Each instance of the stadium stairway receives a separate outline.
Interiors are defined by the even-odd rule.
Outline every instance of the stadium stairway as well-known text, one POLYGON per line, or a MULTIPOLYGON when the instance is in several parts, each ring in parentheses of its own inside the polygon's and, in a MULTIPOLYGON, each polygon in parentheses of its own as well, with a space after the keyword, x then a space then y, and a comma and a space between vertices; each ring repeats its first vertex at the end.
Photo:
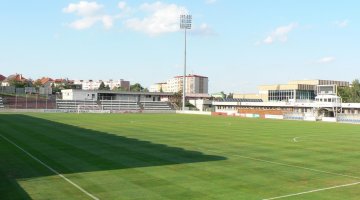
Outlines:
POLYGON ((4 109, 4 106, 2 97, 0 97, 0 109, 4 109))
POLYGON ((155 111, 159 110, 160 111, 173 110, 173 109, 170 104, 171 103, 166 102, 162 102, 144 101, 145 102, 141 102, 141 104, 143 108, 143 110, 155 111))
POLYGON ((104 110, 121 111, 138 111, 141 109, 137 102, 135 101, 130 101, 112 100, 101 100, 100 102, 103 109, 104 110))
POLYGON ((101 108, 96 101, 88 100, 79 101, 69 100, 58 100, 56 101, 57 109, 64 110, 76 110, 80 109, 85 110, 101 110, 101 108))

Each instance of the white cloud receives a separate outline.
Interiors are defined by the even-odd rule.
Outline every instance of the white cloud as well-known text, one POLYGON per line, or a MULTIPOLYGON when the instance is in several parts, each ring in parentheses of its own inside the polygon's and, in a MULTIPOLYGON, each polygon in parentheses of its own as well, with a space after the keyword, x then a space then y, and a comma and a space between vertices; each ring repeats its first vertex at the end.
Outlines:
POLYGON ((69 4, 66 8, 63 8, 63 12, 66 13, 73 13, 81 17, 81 18, 74 21, 69 24, 70 27, 79 30, 87 29, 92 27, 93 26, 98 23, 102 23, 104 27, 104 28, 108 29, 112 27, 113 26, 113 22, 114 20, 112 16, 103 14, 101 12, 104 6, 95 2, 81 1, 77 4, 73 3, 69 4))
POLYGON ((212 4, 216 3, 217 0, 205 0, 205 3, 208 4, 212 4))
POLYGON ((337 26, 340 28, 344 28, 348 26, 349 24, 349 20, 346 19, 341 21, 336 21, 335 24, 337 26))
POLYGON ((286 42, 288 39, 288 34, 298 26, 297 23, 292 23, 290 24, 285 26, 281 26, 277 28, 269 35, 262 41, 262 43, 267 44, 271 44, 277 41, 282 42, 286 42))
POLYGON ((78 30, 86 29, 91 27, 99 21, 99 18, 93 17, 84 17, 69 24, 70 27, 78 30))
POLYGON ((326 57, 320 58, 321 59, 317 60, 317 64, 318 63, 324 64, 333 62, 337 59, 335 57, 329 56, 330 57, 326 57))
MULTIPOLYGON (((72 3, 61 10, 65 13, 75 15, 79 17, 66 25, 72 28, 78 30, 88 29, 100 23, 106 30, 112 28, 117 20, 122 20, 126 28, 135 31, 143 32, 151 36, 155 36, 167 33, 176 32, 180 30, 179 23, 180 19, 179 18, 180 15, 189 13, 186 7, 175 4, 164 3, 159 1, 152 3, 144 3, 135 7, 130 7, 126 1, 120 1, 117 3, 118 13, 113 14, 109 14, 104 11, 105 6, 95 2, 81 1, 77 3, 72 3)), ((191 32, 197 35, 215 35, 214 30, 206 23, 199 24, 201 25, 194 24, 191 32)), ((208 0, 208 2, 215 2, 215 0, 208 0)))
POLYGON ((118 9, 119 7, 122 11, 123 10, 127 8, 127 3, 124 1, 122 1, 118 3, 118 9))
POLYGON ((104 5, 98 4, 95 2, 80 1, 80 2, 76 4, 72 3, 67 6, 67 7, 63 9, 63 12, 68 13, 75 13, 80 16, 92 16, 102 9, 104 5))
POLYGON ((106 29, 108 29, 113 27, 113 17, 108 15, 106 15, 102 16, 102 20, 101 18, 103 24, 106 29))
POLYGON ((133 18, 126 20, 125 25, 132 30, 144 32, 152 36, 159 35, 164 33, 177 32, 179 29, 179 14, 189 13, 186 8, 175 4, 168 4, 159 2, 155 2, 150 4, 149 3, 145 3, 140 6, 140 10, 148 14, 147 16, 141 19, 137 18, 133 18))

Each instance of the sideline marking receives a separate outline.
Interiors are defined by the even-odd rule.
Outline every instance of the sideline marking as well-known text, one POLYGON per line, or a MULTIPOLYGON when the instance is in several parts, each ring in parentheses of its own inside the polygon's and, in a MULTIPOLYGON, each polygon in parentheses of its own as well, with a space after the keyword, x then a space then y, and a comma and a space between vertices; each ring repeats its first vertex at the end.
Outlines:
POLYGON ((264 200, 271 200, 284 198, 288 197, 297 196, 310 193, 318 192, 328 190, 339 188, 352 186, 360 184, 360 182, 357 182, 353 183, 347 184, 335 186, 324 188, 317 189, 308 191, 302 192, 291 194, 275 197, 263 199, 264 200))
POLYGON ((0 135, 0 136, 8 142, 16 147, 32 158, 36 161, 38 162, 47 168, 51 171, 59 176, 72 185, 90 197, 95 200, 99 200, 100 199, 96 197, 78 185, 67 178, 63 175, 58 172, 43 162, 28 152, 6 137, 1 134, 0 135))

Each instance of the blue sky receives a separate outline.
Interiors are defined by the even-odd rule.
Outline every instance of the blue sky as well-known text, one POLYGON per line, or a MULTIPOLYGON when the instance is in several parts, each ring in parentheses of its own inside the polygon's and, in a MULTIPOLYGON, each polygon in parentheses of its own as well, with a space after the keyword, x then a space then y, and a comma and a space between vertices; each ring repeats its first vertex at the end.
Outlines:
POLYGON ((80 1, 73 0, 53 1, 34 0, 30 1, 19 1, 15 0, 2 2, 0 9, 0 74, 9 75, 15 73, 23 73, 26 77, 37 78, 44 75, 56 78, 65 77, 72 79, 125 79, 148 86, 153 83, 163 81, 173 76, 182 74, 183 58, 183 33, 178 31, 177 18, 179 13, 187 12, 193 15, 193 29, 188 36, 188 72, 208 76, 210 92, 224 91, 229 92, 257 92, 257 85, 264 84, 285 83, 290 80, 315 79, 333 79, 350 81, 360 77, 360 25, 360 2, 355 0, 351 1, 305 0, 301 1, 289 0, 266 1, 262 0, 233 1, 227 0, 156 1, 132 0, 125 1, 115 0, 80 1))

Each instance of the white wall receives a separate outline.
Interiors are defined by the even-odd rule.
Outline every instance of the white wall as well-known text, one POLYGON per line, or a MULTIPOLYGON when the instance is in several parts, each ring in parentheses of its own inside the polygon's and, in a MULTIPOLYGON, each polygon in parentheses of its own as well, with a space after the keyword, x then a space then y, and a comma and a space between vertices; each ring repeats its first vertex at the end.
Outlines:
POLYGON ((85 100, 97 100, 97 93, 95 92, 79 90, 74 90, 71 89, 67 90, 62 90, 62 96, 63 100, 78 100, 80 101, 85 100))

